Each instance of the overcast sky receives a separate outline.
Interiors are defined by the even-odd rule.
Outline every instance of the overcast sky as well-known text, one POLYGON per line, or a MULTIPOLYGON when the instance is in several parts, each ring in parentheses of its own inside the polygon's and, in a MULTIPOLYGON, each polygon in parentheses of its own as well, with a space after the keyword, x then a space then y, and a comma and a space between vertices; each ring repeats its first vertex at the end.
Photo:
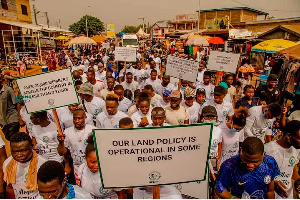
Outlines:
MULTIPOLYGON (((30 4, 35 4, 39 13, 37 18, 39 23, 46 24, 46 21, 43 12, 48 12, 50 21, 50 25, 56 26, 60 18, 62 28, 68 29, 69 25, 79 20, 85 13, 85 7, 88 14, 97 17, 105 23, 114 23, 116 27, 116 31, 119 32, 124 25, 137 25, 142 23, 142 20, 137 18, 145 17, 145 21, 151 25, 160 20, 170 20, 175 18, 175 15, 182 14, 190 14, 195 13, 199 6, 199 0, 36 0, 32 0, 30 4)), ((300 0, 229 0, 235 2, 239 2, 245 6, 251 7, 268 13, 276 18, 300 17, 300 0)), ((220 4, 229 1, 227 0, 200 0, 200 9, 211 9, 216 7, 220 4)))

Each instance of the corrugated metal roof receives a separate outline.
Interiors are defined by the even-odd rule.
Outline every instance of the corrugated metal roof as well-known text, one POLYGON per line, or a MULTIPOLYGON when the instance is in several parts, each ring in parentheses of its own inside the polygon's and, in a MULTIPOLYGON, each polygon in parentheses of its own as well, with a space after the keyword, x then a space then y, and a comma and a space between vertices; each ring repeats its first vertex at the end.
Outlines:
POLYGON ((268 34, 278 29, 282 29, 286 31, 290 32, 300 37, 300 25, 281 25, 277 26, 273 28, 258 35, 259 38, 268 34))
MULTIPOLYGON (((200 9, 200 12, 207 12, 216 11, 233 10, 238 10, 243 9, 255 12, 259 14, 260 15, 266 15, 270 14, 256 9, 254 8, 252 8, 245 4, 231 0, 228 0, 219 4, 215 7, 210 9, 200 9)), ((195 11, 198 12, 199 12, 199 10, 195 11)))
POLYGON ((26 23, 18 22, 6 20, 0 20, 0 24, 1 23, 14 26, 25 28, 35 30, 42 30, 42 27, 34 25, 35 24, 30 24, 26 23))
POLYGON ((163 27, 168 27, 169 20, 160 20, 162 21, 157 21, 154 25, 156 24, 157 26, 162 28, 163 27))

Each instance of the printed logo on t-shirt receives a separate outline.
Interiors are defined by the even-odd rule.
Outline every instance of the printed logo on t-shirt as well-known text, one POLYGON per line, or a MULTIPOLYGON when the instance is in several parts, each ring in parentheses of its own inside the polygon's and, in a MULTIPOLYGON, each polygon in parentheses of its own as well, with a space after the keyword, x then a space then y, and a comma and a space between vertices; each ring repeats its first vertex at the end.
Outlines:
POLYGON ((119 128, 119 126, 117 123, 115 126, 114 124, 114 128, 117 128, 115 129, 119 128))
POLYGON ((25 172, 24 177, 27 182, 28 173, 26 173, 25 172))
POLYGON ((227 116, 227 110, 224 110, 223 112, 223 116, 227 116))
POLYGON ((214 139, 212 145, 213 143, 213 147, 217 146, 218 142, 218 140, 216 139, 214 139))
POLYGON ((237 141, 236 141, 233 147, 234 148, 238 148, 238 146, 239 142, 237 141))
POLYGON ((48 143, 49 141, 49 140, 48 136, 43 136, 43 142, 48 143))
POLYGON ((178 122, 180 125, 184 124, 184 120, 183 119, 179 119, 178 122))
POLYGON ((270 175, 266 175, 264 178, 264 182, 265 184, 269 184, 271 181, 271 176, 270 175))
POLYGON ((84 139, 84 145, 86 146, 88 144, 86 139, 85 141, 84 139))
POLYGON ((296 162, 296 158, 293 156, 291 156, 289 160, 289 164, 292 166, 294 166, 296 162))
POLYGON ((196 124, 198 122, 198 118, 197 117, 193 119, 192 122, 194 124, 196 124))
POLYGON ((100 187, 99 190, 100 193, 103 194, 107 194, 108 192, 108 190, 106 190, 102 187, 100 187))
POLYGON ((98 115, 100 113, 100 109, 95 109, 95 115, 98 115))

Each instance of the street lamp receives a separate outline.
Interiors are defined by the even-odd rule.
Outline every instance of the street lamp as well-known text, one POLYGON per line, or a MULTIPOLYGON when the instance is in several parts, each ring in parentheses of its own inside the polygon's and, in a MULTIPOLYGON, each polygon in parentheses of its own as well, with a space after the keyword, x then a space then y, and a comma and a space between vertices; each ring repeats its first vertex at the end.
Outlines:
POLYGON ((87 19, 87 8, 90 8, 90 6, 85 6, 85 20, 86 32, 87 38, 88 36, 88 32, 87 19))

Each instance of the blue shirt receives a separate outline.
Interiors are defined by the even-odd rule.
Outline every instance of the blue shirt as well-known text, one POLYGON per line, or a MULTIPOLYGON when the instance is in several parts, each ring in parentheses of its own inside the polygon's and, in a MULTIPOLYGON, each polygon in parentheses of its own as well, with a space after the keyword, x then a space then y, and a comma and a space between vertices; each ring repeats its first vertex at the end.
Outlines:
POLYGON ((275 159, 271 156, 265 155, 262 162, 260 166, 253 171, 248 171, 242 163, 239 155, 237 155, 227 160, 222 164, 217 178, 215 187, 219 193, 221 193, 226 190, 236 197, 245 199, 249 198, 254 199, 265 199, 268 191, 268 187, 270 182, 274 180, 275 176, 279 175, 280 171, 275 159))

